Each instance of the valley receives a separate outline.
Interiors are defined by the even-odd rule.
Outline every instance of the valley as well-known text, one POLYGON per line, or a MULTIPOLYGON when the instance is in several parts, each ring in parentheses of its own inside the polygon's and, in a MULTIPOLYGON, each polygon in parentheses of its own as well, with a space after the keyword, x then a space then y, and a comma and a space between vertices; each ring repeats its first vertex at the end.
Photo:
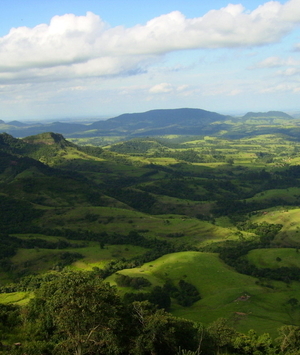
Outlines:
MULTIPOLYGON (((160 126, 145 113, 145 120, 138 121, 136 116, 116 118, 93 125, 94 129, 103 130, 102 135, 73 132, 67 134, 47 132, 17 138, 7 133, 0 133, 0 223, 1 227, 0 252, 0 302, 3 307, 19 307, 25 309, 40 297, 53 280, 82 272, 89 281, 93 278, 108 282, 122 299, 131 304, 147 300, 166 310, 174 317, 197 323, 210 330, 221 320, 226 320, 221 329, 229 327, 239 334, 247 334, 254 330, 258 337, 268 333, 271 339, 278 339, 278 329, 290 326, 299 332, 300 322, 300 166, 299 119, 272 112, 267 115, 250 113, 239 119, 207 112, 195 134, 191 134, 194 121, 185 120, 186 126, 179 131, 181 111, 176 113, 176 127, 166 131, 166 126, 172 124, 160 115, 160 126), (132 120, 139 123, 140 136, 128 130, 132 120), (124 123, 122 127, 118 123, 121 119, 124 123), (143 126, 147 120, 148 129, 143 126)), ((28 325, 1 327, 2 342, 9 345, 14 338, 28 344, 28 325)), ((225 354, 244 354, 241 349, 227 342, 220 351, 225 354)), ((274 353, 283 353, 273 344, 274 353)), ((44 340, 39 332, 35 341, 44 340)), ((211 349, 206 354, 214 354, 216 350, 211 349)), ((29 354, 40 354, 39 349, 29 354)))

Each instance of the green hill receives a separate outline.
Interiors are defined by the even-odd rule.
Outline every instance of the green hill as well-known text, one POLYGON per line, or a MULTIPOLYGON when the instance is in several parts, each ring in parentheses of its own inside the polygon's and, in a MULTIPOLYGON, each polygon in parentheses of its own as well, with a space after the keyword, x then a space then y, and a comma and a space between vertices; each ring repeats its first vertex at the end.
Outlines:
MULTIPOLYGON (((297 249, 300 244, 299 223, 300 142, 285 135, 275 133, 234 139, 204 135, 137 137, 119 142, 108 137, 109 144, 101 148, 96 146, 81 146, 67 140, 60 134, 47 132, 32 136, 17 139, 5 133, 0 135, 0 250, 0 286, 2 293, 25 292, 28 297, 21 293, 7 298, 26 303, 43 282, 71 270, 82 270, 115 284, 118 274, 147 279, 145 287, 138 290, 130 286, 118 286, 119 294, 165 291, 169 286, 170 313, 208 325, 224 316, 234 328, 245 333, 252 328, 259 333, 268 332, 275 336, 277 328, 286 324, 299 326, 300 312, 297 307, 300 277, 297 249)), ((154 129, 162 112, 156 112, 157 122, 146 115, 149 127, 154 129)), ((178 125, 183 111, 176 111, 178 125)), ((130 122, 134 119, 130 116, 118 119, 130 122)), ((217 117, 209 114, 206 122, 217 117)), ((145 282, 139 278, 133 285, 145 282)))
POLYGON ((244 119, 257 118, 280 118, 289 119, 293 119, 293 117, 283 112, 279 111, 270 111, 266 112, 249 112, 245 114, 242 118, 244 119))

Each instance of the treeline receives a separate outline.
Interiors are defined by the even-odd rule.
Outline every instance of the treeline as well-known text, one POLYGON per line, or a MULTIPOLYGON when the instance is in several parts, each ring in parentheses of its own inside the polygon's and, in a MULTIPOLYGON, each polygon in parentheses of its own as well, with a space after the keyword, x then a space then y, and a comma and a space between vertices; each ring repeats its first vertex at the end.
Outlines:
POLYGON ((145 287, 151 286, 151 282, 145 278, 143 277, 132 277, 125 275, 121 274, 117 274, 115 280, 118 286, 125 287, 131 287, 137 290, 142 288, 145 287))
POLYGON ((0 325, 1 337, 0 350, 2 354, 18 355, 22 354, 33 355, 81 355, 85 354, 94 355, 214 355, 218 354, 247 355, 294 355, 299 354, 300 346, 300 327, 289 325, 285 325, 278 330, 278 336, 274 341, 267 332, 259 336, 253 329, 245 334, 239 333, 232 328, 229 322, 222 318, 205 327, 201 323, 197 323, 184 319, 174 317, 163 309, 159 309, 149 301, 136 301, 127 303, 117 294, 116 289, 97 277, 93 272, 69 272, 57 274, 55 279, 44 280, 29 303, 21 308, 14 305, 0 305, 0 325))
MULTIPOLYGON (((201 297, 196 287, 190 283, 186 282, 187 281, 181 279, 176 286, 172 280, 168 279, 162 287, 156 285, 150 292, 128 293, 124 294, 124 303, 131 303, 135 301, 148 301, 154 304, 159 308, 162 308, 169 311, 171 306, 171 298, 175 299, 179 305, 185 307, 189 307, 194 303, 201 299, 201 297)), ((141 283, 141 280, 134 280, 137 279, 143 279, 144 287, 149 286, 149 280, 142 278, 130 278, 129 276, 130 281, 125 285, 129 286, 141 283)), ((122 286, 119 282, 118 277, 115 279, 118 285, 122 286)))
MULTIPOLYGON (((50 242, 40 238, 24 239, 19 238, 5 234, 1 233, 0 236, 0 267, 3 271, 7 272, 11 272, 15 270, 15 267, 11 259, 17 252, 18 248, 29 249, 34 249, 38 252, 40 247, 41 248, 63 250, 70 247, 73 248, 77 248, 81 246, 78 244, 72 244, 66 241, 62 240, 55 242, 50 242)), ((56 263, 53 267, 57 270, 62 270, 66 266, 71 264, 79 259, 83 258, 82 254, 75 252, 70 252, 64 251, 56 254, 56 263)), ((20 278, 27 274, 26 265, 31 263, 25 261, 24 264, 25 268, 17 273, 16 277, 20 278)), ((11 292, 15 291, 20 290, 20 286, 15 286, 11 292)), ((0 288, 0 292, 7 292, 5 291, 0 288)))
POLYGON ((254 233, 260 238, 255 241, 248 241, 244 240, 240 241, 228 241, 221 247, 214 248, 214 252, 218 252, 221 259, 227 264, 232 267, 237 271, 243 274, 246 274, 261 279, 268 279, 282 281, 288 283, 291 281, 300 281, 300 268, 296 267, 279 267, 275 269, 267 268, 258 268, 247 260, 247 254, 252 250, 272 247, 271 244, 275 237, 282 227, 282 224, 268 224, 266 221, 260 224, 248 222, 244 222, 239 224, 241 230, 246 230, 254 233))
MULTIPOLYGON (((38 229, 37 233, 53 236, 59 236, 74 240, 86 240, 99 242, 99 247, 103 248, 105 244, 118 245, 127 245, 127 244, 139 246, 148 249, 145 253, 130 259, 121 258, 120 260, 114 260, 107 263, 103 269, 95 267, 95 273, 102 278, 106 278, 114 273, 124 269, 139 267, 145 263, 152 261, 166 254, 182 251, 191 250, 190 247, 183 245, 177 245, 175 246, 166 241, 155 238, 147 238, 138 233, 139 232, 132 231, 127 235, 123 235, 115 233, 110 235, 104 232, 100 234, 89 231, 74 231, 67 229, 46 229, 38 229)), ((11 284, 0 288, 0 292, 33 291, 34 287, 38 287, 42 281, 41 277, 37 275, 30 275, 22 279, 17 283, 11 284), (34 281, 36 277, 38 281, 34 281)), ((72 252, 67 254, 64 265, 63 252, 60 262, 57 265, 59 271, 65 266, 81 258, 81 254, 72 252)), ((2 261, 2 267, 8 269, 11 267, 11 263, 6 257, 2 261)), ((11 250, 14 254, 15 249, 11 250)))
POLYGON ((208 200, 210 198, 209 193, 199 194, 195 188, 190 187, 188 182, 183 179, 166 179, 164 181, 147 185, 140 186, 141 189, 150 193, 153 193, 161 195, 165 195, 178 198, 187 199, 194 201, 208 200))
POLYGON ((186 149, 184 150, 157 150, 151 155, 154 157, 160 157, 173 158, 173 159, 185 161, 189 163, 202 163, 221 162, 225 162, 227 158, 225 155, 219 153, 219 152, 212 149, 210 150, 204 150, 200 152, 193 149, 186 149))
POLYGON ((268 200, 256 201, 252 201, 250 202, 245 200, 225 199, 220 199, 216 201, 213 208, 211 212, 216 216, 228 216, 233 219, 237 217, 235 216, 242 215, 255 211, 266 209, 274 206, 295 205, 281 198, 273 198, 268 200))
POLYGON ((141 155, 146 153, 150 150, 153 149, 157 150, 162 149, 162 145, 155 140, 148 140, 137 138, 124 142, 115 144, 110 147, 110 151, 111 151, 123 154, 136 154, 141 155))
POLYGON ((142 212, 148 213, 152 211, 152 206, 156 203, 156 199, 152 195, 147 192, 141 191, 136 189, 128 188, 121 189, 119 188, 116 188, 112 189, 108 189, 107 193, 111 196, 128 205, 142 212))

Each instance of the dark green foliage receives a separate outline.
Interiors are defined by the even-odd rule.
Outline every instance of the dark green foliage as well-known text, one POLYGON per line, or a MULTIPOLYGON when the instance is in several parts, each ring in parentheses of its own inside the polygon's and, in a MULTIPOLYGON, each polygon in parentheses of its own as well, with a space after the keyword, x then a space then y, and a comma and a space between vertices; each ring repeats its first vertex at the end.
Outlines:
POLYGON ((297 307, 299 303, 298 299, 294 298, 290 298, 287 302, 287 304, 291 306, 292 308, 296 308, 297 307))
POLYGON ((58 276, 54 281, 44 282, 34 298, 27 307, 23 325, 26 329, 28 342, 22 349, 26 349, 29 354, 37 354, 28 350, 31 345, 32 349, 48 345, 48 349, 53 347, 53 354, 97 354, 101 355, 112 354, 125 354, 150 355, 154 353, 164 355, 173 355, 179 347, 191 350, 197 348, 197 341, 198 331, 193 322, 178 319, 146 302, 133 302, 128 308, 124 305, 114 289, 96 277, 93 273, 69 272, 58 276))
POLYGON ((142 154, 147 153, 150 149, 154 149, 156 150, 162 147, 157 141, 153 139, 149 140, 147 138, 147 140, 139 138, 135 138, 125 142, 115 144, 109 149, 114 152, 126 154, 142 154))
POLYGON ((257 223, 252 223, 248 221, 244 222, 242 222, 237 224, 237 226, 240 230, 249 231, 254 233, 260 237, 260 240, 262 244, 269 245, 270 243, 275 237, 282 228, 284 226, 281 224, 270 224, 266 222, 263 222, 259 224, 257 223))
POLYGON ((241 354, 270 355, 278 353, 272 343, 272 340, 269 334, 266 333, 258 336, 254 330, 250 330, 247 334, 238 334, 233 341, 233 346, 235 350, 238 354, 241 354))
POLYGON ((183 179, 172 179, 166 180, 161 182, 149 185, 143 186, 140 188, 151 193, 159 194, 174 197, 193 200, 206 200, 208 196, 198 195, 195 188, 189 187, 188 183, 183 179))
POLYGON ((108 190, 109 195, 117 199, 122 202, 123 202, 136 209, 143 212, 150 212, 152 208, 156 201, 156 199, 150 194, 146 192, 128 188, 126 189, 120 189, 116 188, 112 190, 108 190))
POLYGON ((300 348, 300 326, 286 325, 278 329, 279 337, 276 339, 280 348, 281 354, 290 355, 295 355, 299 354, 300 348))
POLYGON ((83 255, 79 253, 69 252, 64 252, 59 255, 59 261, 57 265, 57 266, 60 270, 64 268, 65 266, 69 265, 78 260, 84 257, 83 256, 83 255))
POLYGON ((0 133, 0 148, 2 152, 13 153, 20 154, 24 154, 24 150, 26 150, 27 146, 27 144, 21 140, 19 139, 17 139, 10 135, 6 133, 0 133))
MULTIPOLYGON (((11 342, 2 346, 2 353, 16 355, 22 354, 37 355, 43 354, 48 355, 81 355, 85 354, 112 355, 150 355, 154 354, 161 355, 197 355, 203 353, 207 355, 214 355, 223 353, 251 355, 296 355, 300 348, 299 342, 300 336, 299 327, 287 325, 279 328, 279 336, 274 343, 268 334, 257 335, 252 329, 246 334, 237 333, 225 319, 218 319, 206 328, 187 320, 175 318, 163 310, 144 300, 134 301, 126 304, 118 296, 115 289, 102 281, 92 272, 68 272, 58 274, 42 281, 40 289, 36 293, 35 297, 22 311, 22 318, 19 307, 8 305, 0 305, 0 329, 3 335, 17 329, 22 332, 22 343, 15 345, 11 342)), ((154 288, 152 295, 159 299, 164 291, 160 288, 154 288)), ((181 288, 185 289, 191 287, 181 282, 181 288)), ((173 290, 174 286, 169 283, 164 287, 173 290)))
POLYGON ((77 146, 77 148, 78 150, 83 152, 87 154, 88 155, 92 156, 99 157, 103 154, 103 149, 99 147, 91 146, 77 146))
POLYGON ((179 281, 178 287, 175 286, 171 280, 167 280, 163 287, 157 286, 152 289, 151 292, 145 293, 129 293, 125 294, 124 299, 125 302, 128 303, 135 301, 144 301, 146 300, 156 305, 160 308, 162 308, 168 311, 171 305, 171 297, 176 299, 177 303, 185 307, 191 306, 195 302, 201 299, 200 295, 196 287, 189 283, 183 280, 179 281))
POLYGON ((17 238, 11 238, 9 235, 1 233, 0 236, 0 260, 3 260, 4 258, 8 258, 14 255, 16 251, 17 245, 17 238))
POLYGON ((179 294, 176 298, 179 304, 186 307, 190 306, 195 302, 201 299, 200 295, 198 291, 195 286, 183 280, 180 280, 178 286, 179 290, 179 294))
POLYGON ((222 350, 233 350, 233 348, 232 344, 237 335, 237 333, 230 325, 227 320, 223 318, 219 318, 209 326, 207 330, 210 336, 215 348, 217 349, 217 354, 219 354, 221 349, 222 350))
POLYGON ((194 303, 201 299, 201 297, 196 287, 193 285, 183 280, 180 280, 177 288, 171 280, 167 280, 163 287, 164 290, 169 293, 169 295, 173 298, 175 298, 178 303, 182 306, 186 307, 190 306, 194 303))
POLYGON ((115 290, 91 274, 85 273, 68 273, 62 274, 53 282, 46 283, 41 287, 36 296, 29 304, 27 316, 29 322, 36 321, 33 330, 36 337, 44 336, 43 338, 53 339, 57 342, 56 349, 56 353, 67 354, 71 351, 75 351, 79 355, 87 352, 95 352, 99 351, 99 354, 118 354, 121 349, 116 353, 117 346, 123 338, 122 334, 124 323, 123 326, 119 323, 123 310, 119 297, 116 294, 115 290))
POLYGON ((17 326, 20 322, 21 321, 20 316, 20 309, 18 306, 14 305, 10 305, 0 304, 0 331, 3 332, 3 331, 11 329, 17 326))
POLYGON ((130 277, 126 275, 121 274, 117 274, 115 280, 118 286, 125 287, 131 287, 135 289, 142 289, 140 288, 151 286, 151 284, 146 278, 142 277, 130 277))
POLYGON ((35 219, 41 216, 44 213, 40 210, 34 209, 32 205, 25 201, 13 199, 2 195, 0 198, 0 211, 1 209, 0 218, 0 224, 3 232, 23 232, 26 227, 35 219))
POLYGON ((170 233, 166 235, 166 237, 171 238, 179 238, 184 236, 184 233, 176 232, 178 233, 170 233))
POLYGON ((171 306, 171 299, 169 293, 163 288, 159 286, 155 286, 150 292, 128 293, 125 294, 123 298, 124 301, 127 305, 136 301, 140 302, 147 301, 155 305, 160 309, 165 309, 163 310, 169 311, 171 306))
POLYGON ((167 313, 163 310, 156 310, 154 306, 146 302, 134 302, 132 306, 134 326, 138 328, 139 330, 133 344, 132 354, 141 355, 150 355, 154 354, 161 355, 174 355, 180 346, 181 347, 190 350, 196 349, 197 345, 197 337, 198 333, 194 323, 186 320, 176 318, 167 313))

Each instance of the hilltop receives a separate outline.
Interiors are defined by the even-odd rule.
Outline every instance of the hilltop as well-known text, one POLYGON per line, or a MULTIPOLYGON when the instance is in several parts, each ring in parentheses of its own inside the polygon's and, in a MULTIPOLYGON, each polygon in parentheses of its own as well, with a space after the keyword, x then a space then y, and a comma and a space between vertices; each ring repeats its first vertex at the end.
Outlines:
POLYGON ((21 154, 48 164, 49 165, 56 165, 71 157, 74 159, 79 158, 94 159, 102 153, 102 149, 97 147, 86 146, 79 146, 65 139, 63 135, 51 132, 47 132, 39 134, 33 136, 29 136, 22 139, 17 139, 6 133, 0 134, 0 147, 6 152, 12 154, 21 154))
POLYGON ((276 118, 293 119, 293 117, 283 112, 279 111, 270 111, 266 112, 249 112, 242 117, 243 119, 256 118, 276 118))
POLYGON ((22 137, 29 135, 35 135, 46 131, 50 131, 68 135, 72 134, 78 136, 87 136, 96 135, 100 136, 109 135, 137 135, 141 136, 146 135, 173 134, 201 134, 202 129, 215 122, 222 122, 228 118, 228 116, 200 109, 183 108, 179 109, 153 110, 146 112, 139 113, 125 114, 105 120, 97 121, 91 124, 65 123, 56 122, 49 124, 38 123, 31 125, 21 126, 18 121, 0 125, 4 131, 15 136, 22 137))
POLYGON ((203 128, 214 122, 224 122, 228 117, 217 113, 199 109, 181 108, 183 109, 163 110, 152 110, 147 112, 141 113, 124 114, 114 118, 105 121, 101 121, 91 124, 91 129, 96 129, 101 131, 112 132, 123 134, 140 135, 181 134, 201 134, 203 128))
MULTIPOLYGON (((242 117, 233 117, 206 110, 193 108, 181 108, 177 109, 169 109, 151 110, 146 112, 136 113, 128 113, 104 120, 100 120, 89 124, 52 122, 45 124, 41 123, 29 124, 23 124, 17 121, 6 123, 0 121, 0 131, 8 133, 16 137, 23 137, 41 134, 45 132, 56 132, 63 135, 68 138, 78 138, 101 137, 108 136, 112 137, 116 136, 129 138, 130 137, 156 136, 167 135, 226 135, 229 137, 244 136, 252 133, 257 134, 260 132, 265 133, 265 124, 273 124, 273 132, 281 132, 283 122, 288 122, 293 125, 298 126, 299 122, 291 116, 283 112, 276 111, 262 112, 249 112, 242 117)), ((287 130, 287 134, 295 135, 294 129, 291 132, 287 130)))

